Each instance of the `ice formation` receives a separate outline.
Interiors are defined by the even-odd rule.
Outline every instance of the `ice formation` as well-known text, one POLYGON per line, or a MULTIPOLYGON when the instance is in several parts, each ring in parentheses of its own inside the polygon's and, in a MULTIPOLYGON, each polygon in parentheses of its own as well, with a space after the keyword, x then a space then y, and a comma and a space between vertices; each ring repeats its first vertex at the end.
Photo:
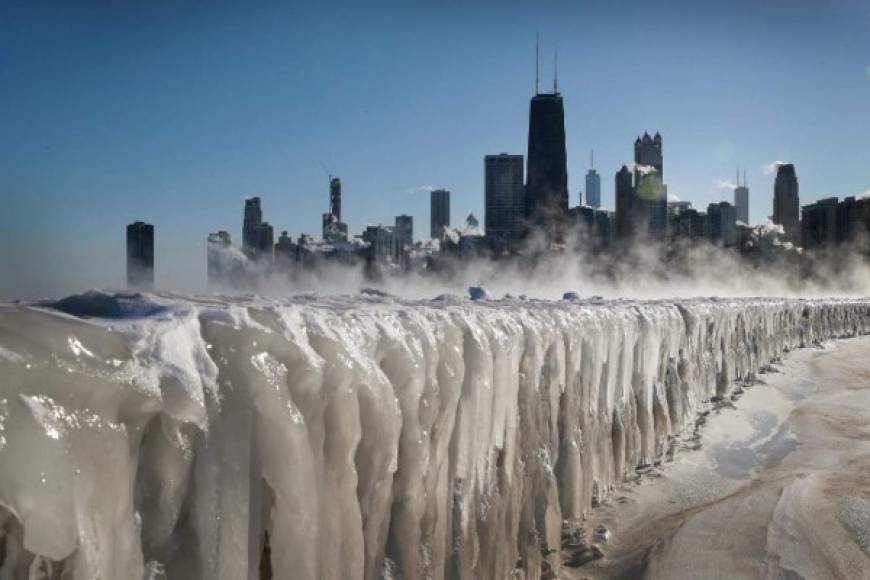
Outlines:
POLYGON ((414 302, 376 294, 344 298, 297 298, 292 301, 193 299, 91 293, 53 304, 0 306, 0 579, 335 579, 473 579, 537 578, 558 567, 561 523, 581 521, 596 498, 606 494, 639 465, 660 461, 673 435, 692 421, 700 406, 788 349, 870 331, 870 302, 855 300, 737 299, 638 302, 571 299, 553 302, 514 299, 473 301, 456 297, 414 302))

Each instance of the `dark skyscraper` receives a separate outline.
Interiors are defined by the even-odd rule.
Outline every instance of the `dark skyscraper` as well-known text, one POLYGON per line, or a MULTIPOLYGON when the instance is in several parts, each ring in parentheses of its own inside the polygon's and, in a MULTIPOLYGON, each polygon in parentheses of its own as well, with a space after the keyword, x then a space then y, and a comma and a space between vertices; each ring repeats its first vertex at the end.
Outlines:
POLYGON ((271 261, 273 253, 274 235, 272 226, 267 222, 262 221, 261 201, 259 197, 246 198, 243 225, 243 250, 250 259, 260 259, 265 258, 271 261))
POLYGON ((337 176, 330 179, 330 213, 335 217, 337 222, 341 222, 341 210, 342 194, 341 181, 337 176))
POLYGON ((616 218, 615 237, 619 240, 624 241, 632 238, 639 224, 637 223, 638 203, 636 203, 631 171, 624 165, 616 174, 615 179, 615 208, 616 218))
POLYGON ((838 230, 838 221, 839 209, 838 198, 833 197, 820 200, 802 208, 802 222, 801 227, 802 239, 801 246, 809 250, 835 245, 842 237, 838 230))
POLYGON ((522 235, 525 219, 525 198, 523 180, 523 155, 510 155, 504 153, 497 155, 486 155, 485 160, 485 235, 508 242, 518 240, 522 235))
POLYGON ((207 277, 209 285, 214 285, 225 283, 229 278, 231 262, 229 254, 231 243, 231 238, 228 232, 222 230, 215 233, 209 233, 207 240, 207 277))
POLYGON ((567 177, 567 159, 563 100, 555 85, 553 93, 539 93, 532 97, 530 104, 527 163, 526 206, 526 215, 531 225, 549 229, 552 225, 558 227, 567 220, 569 201, 567 177))
POLYGON ((127 283, 130 288, 149 290, 154 288, 154 226, 138 221, 127 226, 127 283))
POLYGON ((734 190, 734 204, 736 211, 736 220, 747 225, 750 225, 749 216, 749 189, 746 184, 745 170, 742 186, 740 183, 740 175, 738 170, 737 177, 738 177, 737 186, 734 190))
POLYGON ((261 201, 259 197, 246 198, 245 203, 243 223, 243 250, 248 254, 255 253, 259 243, 259 228, 262 223, 262 218, 261 201))
POLYGON ((798 181, 794 166, 790 164, 783 164, 778 167, 774 188, 774 200, 772 221, 784 227, 786 238, 795 244, 799 244, 801 239, 800 230, 800 223, 798 181))
POLYGON ((600 197, 600 191, 601 185, 600 176, 594 168, 594 153, 590 153, 590 168, 587 173, 585 178, 586 192, 586 197, 585 204, 594 208, 599 208, 601 204, 600 197))
POLYGON ((635 192, 638 202, 646 215, 645 226, 650 237, 657 240, 662 240, 666 237, 667 217, 667 194, 666 187, 663 182, 663 167, 662 138, 658 131, 653 138, 647 133, 636 139, 634 146, 634 155, 635 167, 634 171, 635 185, 635 192))
POLYGON ((444 234, 444 229, 450 226, 450 192, 442 189, 431 191, 430 198, 431 202, 430 221, 430 234, 432 239, 441 239, 444 234))
POLYGON ((408 215, 403 214, 395 217, 394 235, 396 240, 396 244, 397 252, 401 255, 405 254, 414 245, 413 236, 413 217, 408 215))

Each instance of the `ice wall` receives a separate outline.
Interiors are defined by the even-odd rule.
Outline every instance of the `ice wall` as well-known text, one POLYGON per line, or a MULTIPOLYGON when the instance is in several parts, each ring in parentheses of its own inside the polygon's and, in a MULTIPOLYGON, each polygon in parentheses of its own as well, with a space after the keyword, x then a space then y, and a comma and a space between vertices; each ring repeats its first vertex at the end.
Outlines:
POLYGON ((448 297, 428 302, 407 302, 387 297, 299 299, 289 303, 89 294, 50 305, 0 305, 0 579, 182 579, 471 579, 540 578, 558 569, 561 522, 575 522, 638 465, 662 460, 671 436, 693 421, 699 406, 788 349, 870 331, 870 302, 827 300, 710 300, 592 303, 580 301, 545 302, 510 300, 473 302, 448 297))

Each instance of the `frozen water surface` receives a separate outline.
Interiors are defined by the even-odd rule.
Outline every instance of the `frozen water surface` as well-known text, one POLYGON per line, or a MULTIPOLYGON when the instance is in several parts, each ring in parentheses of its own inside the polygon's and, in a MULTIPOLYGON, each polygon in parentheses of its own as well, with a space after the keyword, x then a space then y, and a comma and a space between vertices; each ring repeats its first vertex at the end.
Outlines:
MULTIPOLYGON (((300 297, 283 303, 259 298, 209 299, 93 292, 54 303, 0 305, 0 579, 255 578, 321 579, 540 578, 560 571, 563 525, 577 526, 639 466, 659 464, 713 398, 728 397, 737 381, 753 378, 764 365, 787 350, 870 331, 870 302, 857 300, 738 299, 610 302, 573 296, 561 301, 470 299, 452 296, 429 301, 406 301, 383 294, 341 298, 300 297)), ((787 444, 789 436, 774 418, 794 401, 770 395, 767 413, 731 426, 732 435, 756 434, 735 444, 734 453, 787 444)), ((802 566, 802 555, 788 546, 794 514, 782 508, 772 516, 781 535, 769 540, 790 570, 802 566)), ((831 515, 867 541, 865 497, 841 502, 831 515)), ((722 450, 716 479, 741 478, 751 468, 722 450)), ((801 505, 824 482, 807 478, 784 491, 790 505, 801 505)))

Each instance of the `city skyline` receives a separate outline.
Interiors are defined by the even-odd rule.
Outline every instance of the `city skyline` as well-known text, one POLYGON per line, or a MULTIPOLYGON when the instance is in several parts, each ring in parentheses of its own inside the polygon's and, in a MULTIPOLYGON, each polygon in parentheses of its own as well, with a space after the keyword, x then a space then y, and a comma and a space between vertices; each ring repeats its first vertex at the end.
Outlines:
MULTIPOLYGON (((409 45, 421 62, 397 81, 384 74, 380 108, 372 95, 353 93, 355 124, 331 106, 349 97, 328 93, 315 103, 305 96, 284 102, 288 117, 269 129, 256 121, 259 91, 227 93, 243 97, 240 117, 220 132, 202 128, 228 118, 219 98, 172 130, 165 123, 191 107, 159 95, 102 108, 85 97, 108 82, 118 65, 109 55, 52 98, 84 115, 78 120, 53 110, 55 127, 36 114, 49 102, 47 91, 62 80, 48 76, 34 86, 24 83, 21 65, 9 68, 10 127, 13 137, 4 147, 2 185, 7 209, 2 219, 3 271, 23 270, 22 263, 35 263, 24 278, 3 281, 0 297, 30 296, 37 287, 50 294, 93 286, 123 286, 123 249, 116 224, 143 220, 157 225, 158 287, 175 286, 159 280, 177 280, 178 289, 203 290, 206 233, 222 229, 241 241, 236 208, 244 197, 262 196, 275 229, 318 236, 321 215, 328 210, 321 161, 342 178, 344 212, 350 231, 361 232, 367 223, 389 223, 395 215, 408 214, 427 225, 430 189, 441 187, 452 191, 453 223, 470 213, 483 217, 484 177, 480 164, 486 154, 524 153, 534 66, 534 34, 528 26, 500 21, 496 24, 517 34, 496 46, 509 59, 494 59, 495 49, 471 48, 468 28, 455 32, 468 59, 488 64, 474 71, 493 94, 484 107, 467 110, 462 103, 483 89, 464 85, 457 95, 420 86, 405 103, 395 100, 389 88, 419 86, 411 81, 448 72, 435 61, 441 52, 415 44, 401 34, 379 43, 381 48, 409 45), (340 144, 340 136, 371 132, 376 127, 387 137, 373 147, 359 148, 359 136, 340 144), (320 121, 327 110, 335 115, 325 123, 294 126, 298 108, 320 121), (410 135, 430 124, 444 126, 444 134, 410 135), (218 136, 227 142, 221 149, 204 145, 201 140, 218 136), (250 123, 242 132, 232 132, 232 124, 250 123), (28 89, 37 103, 24 103, 28 89), (371 119, 356 107, 369 108, 371 119), (101 228, 91 228, 97 214, 101 228), (167 151, 153 149, 165 141, 167 151), (19 149, 35 158, 24 160, 19 149)), ((672 66, 663 68, 643 87, 656 89, 630 99, 601 66, 623 63, 619 77, 642 64, 600 48, 591 55, 593 40, 578 44, 559 26, 542 29, 542 86, 549 87, 548 53, 558 44, 560 59, 560 91, 564 97, 570 204, 575 205, 588 167, 587 151, 596 148, 596 168, 602 176, 602 206, 614 209, 612 175, 631 160, 628 144, 644 129, 667 135, 668 191, 702 209, 709 203, 732 199, 732 190, 716 187, 737 165, 749 167, 750 213, 755 224, 772 214, 773 175, 764 168, 778 158, 798 166, 802 206, 832 196, 844 197, 866 191, 866 149, 855 148, 863 111, 854 107, 870 91, 870 77, 854 57, 861 45, 842 21, 861 7, 844 5, 821 19, 814 8, 799 3, 783 24, 756 6, 749 27, 738 29, 738 38, 766 22, 776 40, 813 20, 820 35, 836 21, 841 40, 819 50, 817 57, 831 64, 810 83, 796 81, 779 47, 764 45, 770 63, 746 65, 748 72, 719 87, 710 83, 710 70, 681 74, 672 66), (723 105, 721 118, 697 105, 698 95, 731 99, 730 82, 771 96, 770 104, 750 105, 738 96, 739 116, 723 105), (826 117, 813 114, 821 101, 844 107, 826 117), (684 95, 670 82, 685 81, 684 95), (814 85, 828 79, 825 94, 814 85)), ((34 49, 38 36, 59 31, 81 43, 65 58, 86 62, 103 43, 130 58, 145 49, 141 42, 156 32, 152 20, 140 25, 139 37, 82 40, 91 23, 74 17, 64 25, 44 15, 28 15, 37 25, 34 38, 25 39, 18 33, 4 36, 36 71, 55 71, 46 59, 58 55, 63 43, 34 49)), ((206 69, 222 82, 248 78, 238 69, 275 43, 304 52, 318 50, 327 62, 350 57, 347 45, 325 52, 322 42, 300 47, 268 37, 237 57, 233 74, 217 74, 208 58, 206 69)), ((715 57, 734 71, 745 49, 734 39, 726 43, 715 35, 707 39, 715 57)), ((196 51, 208 35, 227 25, 225 14, 216 16, 217 26, 193 27, 184 66, 201 63, 196 51)), ((261 71, 254 76, 281 95, 294 86, 286 69, 275 79, 261 71)), ((177 70, 162 79, 177 90, 193 87, 192 101, 201 95, 203 80, 182 84, 177 70)), ((384 54, 359 56, 364 65, 399 66, 384 54)), ((146 59, 146 71, 165 63, 171 53, 158 51, 146 59)), ((335 82, 347 89, 365 82, 351 73, 335 82)), ((179 26, 162 36, 174 47, 181 43, 179 26)), ((657 57, 674 56, 677 46, 663 42, 657 57)), ((639 31, 637 19, 626 15, 626 34, 639 31)), ((259 25, 275 33, 260 17, 239 26, 259 25)), ((459 80, 472 73, 462 66, 450 79, 459 80)), ((450 61, 461 49, 441 47, 450 61)), ((611 30, 600 7, 602 33, 611 30)), ((111 86, 110 95, 123 96, 124 90, 111 86)), ((307 14, 317 22, 325 15, 307 14)))

